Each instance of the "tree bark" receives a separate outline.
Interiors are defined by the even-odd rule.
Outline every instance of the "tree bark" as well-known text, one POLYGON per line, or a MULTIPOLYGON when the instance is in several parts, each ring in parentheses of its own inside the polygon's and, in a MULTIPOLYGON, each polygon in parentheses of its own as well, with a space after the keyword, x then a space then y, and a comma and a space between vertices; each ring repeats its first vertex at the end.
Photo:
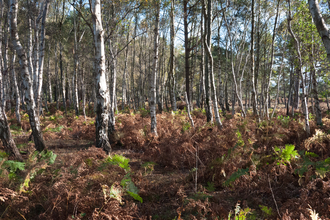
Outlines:
POLYGON ((42 112, 42 105, 41 98, 42 94, 43 76, 44 55, 45 45, 45 24, 50 0, 46 0, 45 3, 42 14, 41 28, 40 33, 40 38, 39 57, 38 77, 37 91, 36 96, 36 106, 38 114, 42 112))
POLYGON ((15 58, 16 56, 14 50, 13 53, 11 61, 11 65, 12 69, 11 71, 13 84, 14 84, 14 91, 16 98, 16 105, 15 112, 18 124, 21 125, 20 105, 20 97, 19 90, 16 77, 15 70, 15 65, 14 67, 15 62, 15 58))
POLYGON ((174 23, 174 0, 171 1, 170 21, 170 83, 169 81, 170 88, 169 88, 171 95, 171 106, 173 111, 177 111, 176 99, 175 94, 175 80, 174 73, 175 75, 174 58, 174 40, 175 36, 174 23))
POLYGON ((256 85, 255 71, 254 52, 254 28, 255 24, 254 11, 254 0, 252 0, 252 6, 251 4, 252 10, 252 14, 251 33, 251 65, 252 89, 252 101, 253 111, 254 115, 258 117, 258 120, 260 120, 257 109, 256 104, 257 106, 257 102, 256 85))
MULTIPOLYGON (((205 98, 207 122, 209 122, 213 123, 213 115, 211 106, 210 89, 210 80, 209 61, 209 57, 208 52, 207 50, 207 54, 205 54, 205 92, 206 98, 205 98)), ((210 40, 211 36, 207 34, 209 32, 208 28, 212 26, 209 25, 209 19, 207 19, 209 11, 206 12, 206 8, 205 1, 203 0, 203 8, 204 20, 204 24, 205 30, 203 34, 203 39, 204 45, 206 41, 207 42, 211 42, 210 40)), ((208 50, 208 48, 206 48, 206 44, 204 49, 208 50)))
POLYGON ((208 64, 207 62, 206 66, 208 67, 209 65, 209 70, 212 95, 213 106, 214 110, 215 120, 217 125, 219 129, 222 129, 222 124, 220 119, 218 105, 217 101, 217 97, 215 83, 213 69, 213 58, 211 50, 211 36, 212 30, 211 32, 212 22, 212 0, 208 0, 207 11, 207 38, 205 42, 205 47, 207 51, 208 56, 210 63, 208 64))
POLYGON ((79 56, 78 52, 79 48, 79 43, 77 38, 77 32, 79 28, 79 19, 76 19, 76 16, 74 16, 74 71, 73 75, 74 75, 73 85, 74 93, 73 91, 74 102, 73 100, 75 112, 76 116, 79 116, 79 105, 78 88, 78 78, 79 60, 79 56))
POLYGON ((62 98, 63 105, 65 112, 66 116, 67 114, 66 98, 65 89, 65 75, 63 69, 63 61, 62 56, 63 46, 61 41, 60 43, 60 66, 61 82, 62 98))
MULTIPOLYGON (((313 88, 313 92, 315 103, 316 112, 315 110, 316 115, 316 119, 317 125, 322 125, 322 115, 320 107, 320 102, 318 96, 318 90, 317 86, 318 86, 316 78, 316 71, 314 59, 314 47, 312 43, 312 50, 310 55, 311 57, 311 64, 312 62, 311 70, 312 80, 313 88)), ((313 36, 312 37, 313 39, 313 36)))
MULTIPOLYGON (((272 40, 271 49, 271 57, 270 68, 270 72, 268 77, 268 81, 266 86, 266 108, 265 113, 268 120, 269 120, 269 110, 268 101, 270 101, 269 96, 269 92, 271 79, 273 70, 274 56, 274 46, 276 31, 277 22, 278 18, 279 10, 279 6, 280 0, 278 0, 277 3, 276 11, 276 15, 274 25, 272 40)), ((284 51, 283 52, 284 54, 284 51)))
MULTIPOLYGON (((126 98, 127 94, 126 77, 127 79, 127 63, 129 48, 129 44, 128 46, 127 44, 125 55, 124 68, 122 83, 122 110, 124 110, 125 106, 125 105, 127 102, 126 98)), ((130 30, 129 30, 130 25, 129 25, 127 33, 127 37, 126 42, 128 44, 129 42, 130 30)))
POLYGON ((52 94, 51 76, 50 69, 50 42, 47 44, 49 44, 48 53, 47 71, 48 87, 49 98, 49 102, 52 103, 53 99, 52 94))
POLYGON ((101 0, 92 0, 92 4, 91 7, 93 15, 94 42, 95 54, 95 59, 94 63, 95 67, 96 99, 96 147, 103 148, 109 155, 111 148, 108 137, 108 119, 109 121, 108 113, 109 91, 107 87, 106 79, 105 66, 105 60, 104 37, 104 32, 102 24, 101 11, 101 0))
POLYGON ((302 94, 304 105, 305 123, 307 136, 308 135, 309 137, 310 133, 309 117, 307 103, 305 89, 305 81, 302 72, 302 60, 300 50, 300 46, 298 41, 291 27, 291 19, 292 21, 291 15, 290 4, 290 0, 288 0, 289 7, 288 20, 288 28, 291 35, 294 40, 299 62, 298 65, 298 70, 297 70, 301 78, 302 84, 302 94))
POLYGON ((328 27, 327 27, 323 18, 319 7, 318 0, 308 0, 309 8, 310 11, 314 22, 321 38, 323 42, 327 55, 328 61, 330 61, 330 35, 328 27))
POLYGON ((154 33, 154 54, 153 67, 153 71, 150 78, 150 102, 149 100, 150 105, 151 125, 151 133, 155 134, 157 137, 157 130, 156 109, 156 89, 158 62, 159 39, 159 26, 160 6, 160 2, 156 2, 155 26, 154 33))
POLYGON ((18 4, 17 0, 10 0, 10 10, 9 14, 10 18, 10 30, 12 42, 16 51, 20 61, 23 86, 22 88, 25 92, 25 99, 27 106, 27 110, 29 117, 31 127, 36 149, 40 151, 44 150, 46 147, 44 142, 40 125, 39 117, 36 113, 33 90, 29 72, 28 71, 28 66, 25 52, 19 40, 19 37, 17 31, 17 16, 18 4))

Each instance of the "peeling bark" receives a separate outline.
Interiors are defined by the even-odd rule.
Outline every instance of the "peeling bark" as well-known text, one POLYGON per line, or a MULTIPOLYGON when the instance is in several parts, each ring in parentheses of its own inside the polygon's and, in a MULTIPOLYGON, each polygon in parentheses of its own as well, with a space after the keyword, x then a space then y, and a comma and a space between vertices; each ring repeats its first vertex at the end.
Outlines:
POLYGON ((111 150, 111 148, 108 137, 108 119, 109 121, 108 113, 109 91, 106 83, 105 62, 104 34, 102 23, 101 12, 101 0, 92 0, 92 4, 91 7, 93 15, 94 40, 95 54, 95 59, 94 63, 95 67, 96 99, 96 147, 103 148, 108 154, 111 150))
POLYGON ((12 42, 17 53, 21 67, 21 73, 23 90, 26 92, 24 94, 31 127, 33 136, 34 137, 35 147, 38 151, 43 151, 46 147, 43 138, 38 114, 36 114, 32 82, 31 81, 27 63, 26 54, 19 40, 19 37, 17 31, 17 16, 18 4, 17 0, 10 0, 10 9, 9 13, 10 19, 10 31, 12 42))

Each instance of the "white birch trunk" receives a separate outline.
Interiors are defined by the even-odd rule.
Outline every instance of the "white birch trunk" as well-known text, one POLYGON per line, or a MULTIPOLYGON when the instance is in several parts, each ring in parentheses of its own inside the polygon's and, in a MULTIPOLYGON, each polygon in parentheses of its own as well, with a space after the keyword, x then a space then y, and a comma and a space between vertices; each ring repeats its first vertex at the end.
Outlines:
POLYGON ((11 70, 12 79, 14 87, 14 93, 16 96, 16 105, 15 112, 18 124, 21 125, 20 105, 20 97, 19 90, 16 77, 14 63, 15 65, 15 57, 16 59, 15 51, 13 51, 12 60, 11 58, 11 62, 12 72, 11 70))
POLYGON ((174 0, 171 1, 170 22, 171 22, 170 27, 170 37, 171 39, 170 46, 170 86, 171 98, 172 96, 171 102, 171 106, 173 111, 177 111, 176 99, 175 92, 175 80, 174 73, 175 75, 174 58, 174 41, 175 37, 174 22, 174 0))
POLYGON ((322 40, 327 53, 327 56, 329 62, 330 60, 330 35, 329 30, 326 24, 325 23, 319 8, 318 0, 308 0, 309 8, 312 15, 313 20, 316 26, 320 36, 322 40))
MULTIPOLYGON (((122 87, 122 110, 124 110, 125 106, 125 105, 127 102, 126 98, 127 90, 126 80, 127 76, 127 62, 129 49, 129 45, 128 44, 127 46, 125 55, 124 68, 123 76, 122 87)), ((130 32, 128 27, 127 40, 126 39, 127 45, 129 42, 129 34, 130 32)))
POLYGON ((96 93, 96 109, 96 147, 102 148, 108 153, 110 153, 111 148, 108 137, 108 119, 109 121, 108 113, 109 91, 106 84, 105 61, 104 36, 104 31, 102 26, 101 9, 101 0, 92 0, 92 4, 91 7, 93 15, 94 40, 95 52, 95 67, 96 75, 95 73, 96 93))
POLYGON ((279 6, 280 0, 278 0, 277 5, 276 11, 276 15, 274 25, 272 40, 271 49, 271 56, 270 71, 266 89, 266 93, 265 110, 266 108, 265 113, 268 120, 269 120, 269 108, 268 104, 269 98, 269 92, 271 79, 273 70, 274 54, 274 47, 276 31, 277 22, 278 18, 279 10, 279 6))
MULTIPOLYGON (((17 148, 15 143, 11 135, 9 126, 6 115, 4 110, 0 103, 0 139, 5 148, 7 152, 13 153, 17 160, 23 161, 22 157, 18 149, 17 148)), ((3 8, 3 2, 4 1, 0 0, 0 39, 2 39, 2 28, 3 8)), ((2 74, 2 66, 1 64, 0 79, 0 89, 1 89, 3 85, 2 74)), ((2 55, 2 41, 0 41, 0 58, 2 55)))
POLYGON ((50 42, 49 44, 48 55, 47 70, 48 86, 49 97, 49 101, 51 104, 53 100, 52 93, 51 77, 50 68, 50 42))
POLYGON ((12 42, 15 49, 19 58, 20 63, 21 67, 21 72, 23 85, 23 89, 25 92, 25 99, 27 106, 27 111, 29 116, 33 137, 34 137, 35 147, 38 151, 43 151, 46 147, 42 135, 39 118, 36 112, 34 100, 32 84, 29 73, 28 69, 28 65, 25 52, 19 40, 19 37, 17 31, 17 16, 18 4, 17 0, 10 0, 10 9, 9 13, 10 21, 10 30, 12 42))
POLYGON ((73 98, 74 96, 74 102, 73 100, 76 116, 80 115, 79 114, 79 109, 78 90, 78 76, 79 58, 78 53, 79 43, 77 37, 77 26, 78 26, 75 15, 74 18, 74 71, 73 78, 74 76, 73 85, 74 93, 73 98))
POLYGON ((30 17, 28 14, 28 31, 29 29, 28 36, 28 50, 27 54, 28 58, 28 68, 31 79, 32 79, 33 73, 33 64, 32 57, 33 51, 32 34, 32 22, 30 17))
POLYGON ((215 120, 218 128, 221 129, 222 129, 222 124, 220 119, 218 105, 217 101, 217 97, 215 83, 213 69, 213 58, 211 50, 211 38, 212 30, 211 32, 212 22, 212 1, 210 0, 208 0, 207 11, 207 17, 208 15, 207 24, 207 40, 205 40, 205 45, 206 51, 208 55, 209 61, 210 62, 208 65, 208 63, 205 65, 209 66, 209 72, 211 87, 212 97, 214 112, 215 120))
POLYGON ((288 28, 291 35, 294 40, 297 53, 298 57, 299 64, 298 71, 302 81, 302 100, 304 104, 304 108, 305 120, 305 126, 307 135, 308 135, 309 137, 310 133, 309 116, 307 104, 307 100, 305 88, 305 80, 302 73, 302 60, 301 56, 300 47, 299 43, 291 27, 291 17, 290 4, 290 0, 288 0, 289 7, 288 24, 288 28))
POLYGON ((8 28, 10 27, 5 26, 4 39, 3 64, 3 73, 4 71, 3 78, 3 83, 1 93, 2 97, 0 97, 2 101, 3 110, 6 111, 7 98, 7 89, 8 85, 7 78, 9 72, 8 63, 8 32, 9 34, 8 28))
POLYGON ((41 98, 42 94, 43 76, 44 55, 45 45, 45 23, 47 15, 49 3, 50 0, 46 0, 45 3, 42 14, 41 28, 40 37, 39 57, 38 76, 37 92, 36 95, 37 95, 36 100, 36 106, 39 114, 42 110, 42 103, 41 98), (41 110, 40 112, 38 111, 41 110))
POLYGON ((157 137, 157 130, 156 109, 156 88, 157 76, 158 60, 159 40, 159 22, 160 6, 160 2, 156 2, 155 26, 154 33, 154 53, 153 68, 150 79, 150 102, 149 100, 150 105, 151 125, 151 133, 155 134, 157 137))

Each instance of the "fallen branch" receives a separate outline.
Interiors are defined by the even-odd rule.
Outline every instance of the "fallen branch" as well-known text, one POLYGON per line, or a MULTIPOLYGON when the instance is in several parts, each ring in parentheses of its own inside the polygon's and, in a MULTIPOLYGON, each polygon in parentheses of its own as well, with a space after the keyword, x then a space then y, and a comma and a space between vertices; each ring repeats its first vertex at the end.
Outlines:
POLYGON ((271 187, 271 184, 269 179, 269 175, 267 175, 268 177, 269 186, 271 191, 272 195, 276 208, 278 214, 281 219, 281 215, 278 208, 277 203, 275 199, 275 197, 273 191, 271 187))

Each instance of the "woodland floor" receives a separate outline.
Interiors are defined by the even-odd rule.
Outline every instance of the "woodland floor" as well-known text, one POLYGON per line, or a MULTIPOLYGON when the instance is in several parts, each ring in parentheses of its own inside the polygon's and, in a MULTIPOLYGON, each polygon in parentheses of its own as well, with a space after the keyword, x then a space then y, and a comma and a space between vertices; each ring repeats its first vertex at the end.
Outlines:
POLYGON ((40 118, 46 144, 57 156, 54 164, 43 163, 33 158, 34 144, 29 140, 30 130, 27 114, 22 111, 22 128, 18 127, 13 111, 7 114, 15 141, 25 159, 25 169, 14 173, 10 172, 10 168, 1 168, 12 157, 5 158, 4 153, 0 158, 0 219, 164 219, 228 219, 231 214, 231 219, 312 219, 312 209, 322 219, 330 219, 330 160, 330 112, 326 111, 326 104, 322 102, 323 116, 323 125, 318 127, 313 119, 310 121, 312 134, 308 139, 304 129, 304 116, 298 111, 293 117, 287 118, 280 110, 272 120, 259 122, 249 113, 245 120, 237 114, 233 116, 229 113, 222 115, 223 130, 219 130, 213 125, 206 123, 206 115, 199 110, 193 110, 192 115, 197 129, 191 127, 182 102, 177 113, 164 112, 157 115, 158 138, 150 135, 150 117, 145 109, 135 112, 127 110, 121 111, 116 115, 116 131, 111 138, 112 149, 111 156, 121 155, 129 159, 129 168, 123 169, 120 164, 113 163, 102 150, 95 147, 95 121, 92 109, 88 111, 86 121, 83 116, 75 117, 72 109, 66 115, 61 111, 57 111, 55 105, 50 105, 50 111, 40 118), (139 190, 138 195, 143 199, 142 203, 128 195, 120 184, 128 176, 139 190), (122 189, 112 199, 108 198, 111 186, 115 189, 122 189), (196 150, 198 150, 197 191, 196 190, 196 150), (22 185, 26 179, 30 180, 29 184, 22 185), (276 147, 283 149, 278 152, 276 147))

